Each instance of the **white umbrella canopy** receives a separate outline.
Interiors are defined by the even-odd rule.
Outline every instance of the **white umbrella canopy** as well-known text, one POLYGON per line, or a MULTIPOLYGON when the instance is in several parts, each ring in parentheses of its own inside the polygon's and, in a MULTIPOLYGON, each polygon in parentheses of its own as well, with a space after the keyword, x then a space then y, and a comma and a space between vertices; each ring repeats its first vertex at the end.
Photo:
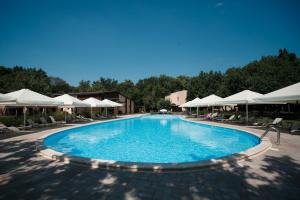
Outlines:
POLYGON ((255 100, 258 98, 260 98, 264 96, 264 95, 259 93, 248 90, 244 90, 242 91, 227 97, 221 101, 217 103, 221 105, 236 104, 245 104, 246 106, 246 122, 248 122, 248 105, 257 104, 266 104, 255 100))
POLYGON ((16 99, 5 94, 0 93, 0 103, 3 102, 12 102, 16 101, 16 99))
POLYGON ((9 93, 5 94, 13 99, 13 101, 1 102, 2 105, 9 106, 21 106, 25 108, 23 108, 24 122, 24 127, 26 124, 26 115, 27 107, 37 106, 42 107, 54 107, 58 106, 62 104, 63 103, 55 99, 41 94, 28 89, 22 89, 14 92, 9 93))
POLYGON ((91 107, 105 107, 106 105, 106 104, 99 100, 93 97, 91 97, 82 101, 85 103, 90 104, 91 107))
POLYGON ((90 112, 91 118, 92 116, 92 112, 93 110, 92 111, 93 106, 95 108, 99 108, 106 107, 106 104, 99 100, 93 97, 90 97, 90 98, 83 100, 83 102, 89 104, 91 108, 90 112))
POLYGON ((197 97, 198 98, 196 98, 189 103, 189 106, 192 107, 198 107, 197 104, 201 103, 202 99, 201 99, 197 97))
POLYGON ((179 105, 179 107, 183 108, 187 106, 189 105, 187 104, 191 101, 189 101, 183 104, 179 105))
POLYGON ((101 101, 105 106, 103 107, 106 107, 105 111, 106 109, 106 117, 107 115, 107 108, 109 107, 117 107, 124 106, 122 104, 118 103, 115 102, 107 99, 105 99, 101 101))
POLYGON ((224 99, 216 95, 212 94, 213 95, 210 95, 201 99, 201 100, 194 103, 195 106, 202 107, 207 107, 217 105, 219 105, 218 102, 223 100, 224 99))
POLYGON ((227 97, 217 103, 224 105, 229 104, 259 104, 259 102, 255 99, 263 97, 263 94, 262 94, 248 90, 244 90, 240 92, 227 97))
POLYGON ((8 103, 8 105, 25 106, 45 106, 43 107, 57 106, 62 104, 62 102, 58 101, 55 99, 41 94, 28 89, 22 89, 17 91, 5 94, 7 96, 13 99, 10 100, 15 103, 8 103))
POLYGON ((197 117, 198 115, 198 111, 199 113, 198 106, 195 105, 198 104, 201 102, 201 99, 197 97, 196 98, 190 101, 186 102, 186 103, 179 106, 180 107, 189 107, 191 109, 193 107, 197 107, 197 117))
POLYGON ((74 97, 67 94, 63 94, 65 95, 58 96, 53 99, 55 99, 59 101, 63 102, 62 108, 63 107, 90 107, 90 104, 84 102, 74 97))
POLYGON ((196 98, 181 105, 178 107, 198 107, 194 105, 201 102, 201 99, 197 97, 198 98, 196 98))
POLYGON ((261 97, 256 99, 256 100, 260 101, 275 102, 280 102, 295 103, 298 101, 300 101, 300 82, 297 83, 272 92, 266 94, 261 97))
POLYGON ((105 106, 103 107, 119 107, 123 105, 119 103, 117 103, 115 102, 107 99, 105 99, 101 101, 105 106))

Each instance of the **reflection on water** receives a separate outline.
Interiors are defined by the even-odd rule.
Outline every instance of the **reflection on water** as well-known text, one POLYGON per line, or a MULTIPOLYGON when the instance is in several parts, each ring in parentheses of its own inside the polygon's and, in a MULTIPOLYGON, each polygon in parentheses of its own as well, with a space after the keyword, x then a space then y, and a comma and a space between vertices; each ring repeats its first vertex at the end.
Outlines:
POLYGON ((185 122, 179 122, 171 125, 171 129, 173 134, 181 135, 182 136, 187 137, 194 142, 199 143, 206 146, 214 147, 218 144, 216 140, 214 140, 214 134, 212 134, 212 128, 208 127, 205 127, 192 124, 185 122))
POLYGON ((161 118, 160 123, 162 126, 166 126, 168 122, 166 119, 162 119, 161 118))
POLYGON ((114 129, 108 132, 106 131, 103 132, 101 131, 93 133, 88 134, 80 133, 72 134, 68 135, 68 139, 73 141, 74 142, 84 142, 88 143, 93 144, 100 142, 100 141, 110 139, 117 136, 118 135, 122 134, 123 131, 120 129, 114 129), (105 134, 105 133, 109 133, 110 134, 105 134))

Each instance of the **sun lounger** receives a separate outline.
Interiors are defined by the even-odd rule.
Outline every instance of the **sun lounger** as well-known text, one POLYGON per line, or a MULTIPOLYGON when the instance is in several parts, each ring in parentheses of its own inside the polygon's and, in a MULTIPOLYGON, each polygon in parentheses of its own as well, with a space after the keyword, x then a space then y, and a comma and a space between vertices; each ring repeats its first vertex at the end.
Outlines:
POLYGON ((41 125, 37 123, 36 123, 31 119, 27 119, 27 123, 32 127, 41 127, 41 125))
MULTIPOLYGON (((226 117, 225 119, 223 115, 218 115, 212 119, 215 121, 221 121, 222 122, 228 120, 226 117)), ((230 119, 232 116, 229 117, 229 118, 230 119)))
POLYGON ((64 124, 67 122, 63 121, 56 121, 54 117, 53 116, 49 116, 51 123, 56 125, 59 124, 64 124))
POLYGON ((299 135, 300 133, 300 126, 298 125, 299 126, 295 125, 291 125, 289 128, 289 133, 293 135, 299 135))
POLYGON ((106 119, 108 117, 98 114, 96 114, 96 117, 99 119, 106 119))
POLYGON ((275 118, 273 122, 268 124, 268 126, 279 126, 282 122, 283 118, 275 118))
POLYGON ((77 115, 79 116, 76 116, 76 118, 81 119, 87 121, 95 121, 93 119, 87 118, 81 115, 77 115))
POLYGON ((1 123, 0 124, 0 132, 2 133, 6 133, 11 132, 18 133, 22 131, 18 128, 13 126, 8 127, 5 125, 1 123))
POLYGON ((236 116, 234 115, 232 115, 228 118, 218 118, 215 120, 225 122, 227 121, 231 121, 234 120, 236 116))
POLYGON ((206 117, 206 119, 211 120, 213 120, 218 117, 218 113, 208 113, 206 117))
POLYGON ((0 123, 0 133, 4 133, 5 132, 7 128, 4 124, 0 123))
POLYGON ((40 117, 41 124, 44 126, 49 126, 54 125, 47 122, 47 121, 44 117, 40 117))
POLYGON ((71 115, 69 115, 67 119, 67 121, 73 123, 80 122, 85 121, 81 119, 76 117, 77 116, 71 115))

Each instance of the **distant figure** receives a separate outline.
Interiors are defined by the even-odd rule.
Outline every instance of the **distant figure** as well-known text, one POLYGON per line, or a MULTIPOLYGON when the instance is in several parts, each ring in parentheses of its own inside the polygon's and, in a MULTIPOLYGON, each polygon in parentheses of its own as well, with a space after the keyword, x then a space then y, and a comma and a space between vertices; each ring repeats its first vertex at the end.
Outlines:
POLYGON ((208 113, 206 116, 206 118, 210 120, 211 118, 212 120, 212 113, 208 113))

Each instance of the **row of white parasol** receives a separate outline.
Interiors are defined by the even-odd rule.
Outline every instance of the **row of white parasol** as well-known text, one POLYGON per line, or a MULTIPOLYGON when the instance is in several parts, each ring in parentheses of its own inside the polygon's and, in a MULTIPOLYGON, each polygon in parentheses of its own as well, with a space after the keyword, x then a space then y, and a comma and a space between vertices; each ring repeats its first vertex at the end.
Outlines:
POLYGON ((232 95, 225 98, 222 98, 218 96, 213 94, 208 96, 201 99, 198 97, 191 101, 189 101, 181 105, 180 107, 197 107, 197 117, 198 115, 198 108, 203 107, 231 105, 246 105, 246 121, 248 121, 248 105, 263 104, 275 104, 294 103, 298 103, 300 99, 300 82, 269 93, 264 95, 259 93, 248 90, 244 90, 232 95))
MULTIPOLYGON (((67 94, 66 94, 53 98, 47 96, 33 91, 28 89, 22 89, 17 91, 4 94, 0 94, 0 106, 5 109, 7 107, 23 107, 24 123, 25 126, 26 122, 26 113, 28 107, 53 107, 68 108, 72 108, 91 107, 91 109, 94 107, 101 107, 105 108, 118 107, 123 105, 107 99, 101 101, 94 98, 90 98, 83 101, 76 98, 67 94)), ((106 112, 107 114, 107 109, 106 112)))

